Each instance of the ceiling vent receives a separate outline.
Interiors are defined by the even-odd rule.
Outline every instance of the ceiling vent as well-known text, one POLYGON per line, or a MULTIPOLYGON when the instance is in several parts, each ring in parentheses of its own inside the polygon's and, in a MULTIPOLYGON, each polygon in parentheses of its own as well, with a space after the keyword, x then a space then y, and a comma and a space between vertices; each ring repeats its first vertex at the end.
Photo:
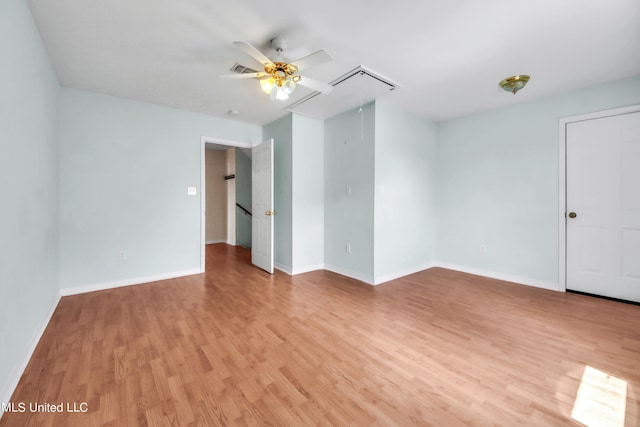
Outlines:
POLYGON ((240 74, 247 74, 254 73, 258 72, 258 71, 242 65, 238 63, 235 63, 230 69, 232 72, 240 74))
POLYGON ((360 66, 341 76, 330 83, 335 88, 330 94, 312 93, 286 108, 289 111, 320 119, 325 119, 369 102, 395 89, 398 85, 383 77, 378 75, 362 66, 360 66))

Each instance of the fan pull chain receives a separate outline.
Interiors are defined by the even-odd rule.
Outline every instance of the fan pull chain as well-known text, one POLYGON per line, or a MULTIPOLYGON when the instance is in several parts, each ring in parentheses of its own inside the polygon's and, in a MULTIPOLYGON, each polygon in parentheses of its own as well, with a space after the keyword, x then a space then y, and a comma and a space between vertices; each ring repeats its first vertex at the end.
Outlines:
POLYGON ((364 141, 364 119, 363 104, 362 99, 361 97, 360 107, 359 109, 361 125, 361 141, 364 141))

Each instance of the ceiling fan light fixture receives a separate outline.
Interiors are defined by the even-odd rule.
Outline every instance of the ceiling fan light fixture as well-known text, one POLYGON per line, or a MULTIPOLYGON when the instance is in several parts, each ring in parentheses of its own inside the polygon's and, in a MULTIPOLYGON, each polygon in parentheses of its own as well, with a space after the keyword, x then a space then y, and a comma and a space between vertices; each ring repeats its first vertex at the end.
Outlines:
POLYGON ((302 76, 298 74, 299 69, 305 69, 331 60, 331 56, 323 50, 318 51, 292 62, 283 62, 282 51, 288 44, 281 38, 272 39, 272 46, 277 50, 277 60, 273 61, 253 46, 245 42, 234 42, 233 44, 262 64, 265 72, 259 71, 245 73, 247 67, 239 66, 233 66, 232 72, 240 68, 240 74, 226 75, 219 77, 232 79, 243 78, 258 78, 262 91, 269 95, 269 100, 286 100, 296 89, 299 84, 322 93, 328 93, 333 90, 333 86, 306 77, 302 82, 302 76))
POLYGON ((284 100, 288 99, 289 95, 286 91, 284 87, 280 86, 277 86, 272 90, 276 90, 276 93, 275 98, 278 100, 284 100))
POLYGON ((273 76, 266 78, 260 80, 260 85, 262 89, 265 93, 270 94, 276 84, 276 80, 273 76))
POLYGON ((284 84, 283 84, 282 88, 287 95, 290 95, 294 91, 296 87, 296 83, 295 82, 292 78, 288 78, 284 84))
POLYGON ((279 62, 265 64, 265 72, 269 74, 269 77, 260 80, 261 87, 264 92, 271 95, 270 99, 284 100, 288 99, 289 95, 295 90, 297 81, 299 80, 299 76, 293 74, 298 71, 296 67, 290 64, 279 62), (276 91, 273 95, 272 91, 276 91))
POLYGON ((530 75, 517 75, 506 78, 499 82, 499 86, 503 88, 506 91, 512 92, 514 95, 525 86, 530 79, 530 75))

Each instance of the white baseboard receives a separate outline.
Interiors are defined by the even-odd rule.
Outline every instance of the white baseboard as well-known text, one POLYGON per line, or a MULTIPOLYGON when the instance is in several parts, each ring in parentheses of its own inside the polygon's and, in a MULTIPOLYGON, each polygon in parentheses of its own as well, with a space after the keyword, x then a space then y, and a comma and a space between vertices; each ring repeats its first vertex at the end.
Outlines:
POLYGON ((221 239, 217 240, 209 240, 205 241, 205 245, 213 244, 217 244, 224 243, 228 245, 235 246, 242 246, 237 243, 238 242, 233 242, 229 240, 221 239))
POLYGON ((369 276, 340 267, 329 264, 324 264, 324 269, 345 276, 361 281, 370 285, 376 285, 373 277, 369 276))
POLYGON ((400 278, 406 276, 425 270, 429 269, 437 265, 435 262, 430 262, 421 265, 399 271, 381 276, 375 278, 375 285, 377 285, 400 278))
POLYGON ((447 269, 490 278, 554 291, 562 291, 557 283, 543 281, 535 279, 486 270, 435 261, 423 264, 415 267, 374 278, 341 267, 325 264, 324 269, 349 277, 359 280, 371 285, 377 285, 391 281, 412 274, 435 267, 439 267, 447 269))
POLYGON ((295 268, 295 269, 289 266, 283 265, 284 264, 275 263, 274 266, 277 269, 286 273, 286 274, 293 275, 301 274, 314 271, 326 269, 324 264, 311 265, 302 267, 295 268))
POLYGON ((316 265, 310 265, 293 269, 293 275, 306 273, 309 272, 326 269, 324 264, 318 264, 316 265))
POLYGON ((205 244, 213 244, 224 243, 228 243, 226 239, 220 239, 216 240, 207 240, 206 239, 205 244))
POLYGON ((325 269, 325 265, 323 264, 312 265, 296 268, 295 269, 289 266, 284 265, 279 263, 275 263, 274 266, 277 269, 284 272, 289 275, 295 275, 325 269))
POLYGON ((289 275, 293 275, 293 271, 291 267, 278 263, 274 263, 274 268, 275 268, 289 275))
POLYGON ((561 291, 558 283, 548 282, 519 276, 469 267, 454 264, 439 262, 435 262, 433 266, 466 273, 495 279, 520 284, 545 289, 556 291, 561 291))
MULTIPOLYGON (((7 403, 11 401, 11 398, 37 346, 57 307, 61 297, 61 293, 58 293, 53 304, 49 309, 48 314, 35 332, 32 338, 21 362, 16 365, 12 373, 0 391, 0 403, 7 403)), ((0 420, 4 412, 0 410, 0 420)))
POLYGON ((203 272, 199 269, 193 269, 167 273, 151 276, 133 278, 110 282, 101 283, 90 285, 66 288, 60 290, 61 296, 66 296, 103 290, 126 286, 134 285, 151 282, 170 279, 192 275, 200 274, 203 272))

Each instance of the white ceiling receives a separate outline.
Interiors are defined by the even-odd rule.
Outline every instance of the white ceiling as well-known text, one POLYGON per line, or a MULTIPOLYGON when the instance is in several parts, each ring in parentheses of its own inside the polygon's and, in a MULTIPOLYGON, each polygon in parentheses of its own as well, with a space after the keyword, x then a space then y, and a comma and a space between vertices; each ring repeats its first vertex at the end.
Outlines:
POLYGON ((290 45, 284 55, 291 61, 323 48, 335 59, 302 73, 327 83, 361 64, 402 86, 383 97, 400 107, 433 120, 445 120, 613 80, 640 74, 640 0, 541 0, 530 2, 495 0, 394 0, 337 0, 278 2, 254 0, 221 1, 217 0, 28 0, 62 85, 263 125, 288 113, 284 108, 311 92, 300 86, 288 101, 269 101, 256 80, 224 80, 217 78, 237 62, 255 68, 261 67, 250 57, 232 45, 233 41, 247 41, 272 56, 268 40, 276 36, 285 37, 290 45), (513 74, 531 74, 531 82, 515 96, 500 89, 496 83, 513 74), (228 110, 239 110, 240 115, 228 115, 228 110))

